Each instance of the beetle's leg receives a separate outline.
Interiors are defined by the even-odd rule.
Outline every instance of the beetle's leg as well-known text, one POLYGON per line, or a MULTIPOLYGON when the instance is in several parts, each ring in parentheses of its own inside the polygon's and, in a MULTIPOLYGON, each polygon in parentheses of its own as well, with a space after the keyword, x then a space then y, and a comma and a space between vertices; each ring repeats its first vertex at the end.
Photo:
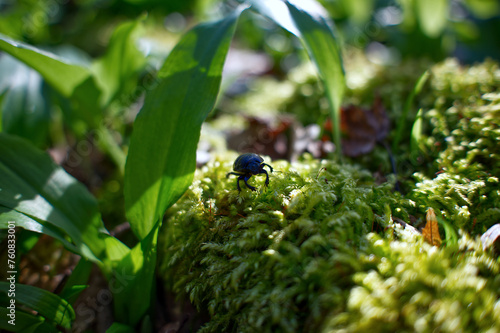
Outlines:
POLYGON ((248 179, 253 175, 249 174, 245 174, 247 175, 243 175, 238 179, 242 178, 244 181, 246 185, 250 190, 255 191, 256 189, 256 188, 252 186, 247 183, 248 179))
POLYGON ((238 192, 241 192, 241 187, 240 189, 239 181, 243 179, 244 175, 240 175, 237 180, 237 186, 238 192))
POLYGON ((262 169, 264 165, 265 166, 268 166, 270 168, 271 174, 273 172, 273 168, 269 165, 265 163, 261 163, 262 169))
POLYGON ((264 174, 266 175, 266 179, 265 184, 267 187, 269 184, 269 176, 266 170, 262 168, 259 173, 260 174, 264 174))
POLYGON ((231 175, 234 175, 239 176, 237 180, 237 188, 240 193, 241 191, 241 189, 239 183, 240 180, 244 179, 245 175, 240 173, 232 172, 230 172, 226 174, 226 178, 227 178, 231 175))

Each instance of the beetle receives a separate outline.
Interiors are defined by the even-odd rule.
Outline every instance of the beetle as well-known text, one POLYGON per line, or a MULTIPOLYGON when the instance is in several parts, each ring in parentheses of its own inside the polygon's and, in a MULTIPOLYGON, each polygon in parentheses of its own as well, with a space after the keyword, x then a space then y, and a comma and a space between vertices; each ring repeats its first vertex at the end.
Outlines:
POLYGON ((255 192, 256 188, 248 184, 248 180, 253 176, 251 175, 265 174, 266 178, 265 185, 267 186, 269 183, 269 176, 267 172, 264 168, 264 166, 269 167, 271 173, 273 172, 273 168, 269 165, 265 163, 263 163, 264 159, 257 154, 253 153, 246 153, 239 156, 234 162, 233 167, 234 172, 230 172, 225 176, 228 177, 231 175, 235 175, 239 176, 237 180, 237 188, 240 193, 241 189, 239 184, 240 180, 243 180, 248 188, 255 192))

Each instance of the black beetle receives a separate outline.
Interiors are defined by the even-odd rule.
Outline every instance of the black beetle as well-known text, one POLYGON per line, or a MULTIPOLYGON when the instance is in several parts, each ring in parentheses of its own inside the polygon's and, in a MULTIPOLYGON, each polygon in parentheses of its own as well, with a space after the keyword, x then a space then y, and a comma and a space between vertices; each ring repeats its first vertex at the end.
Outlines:
POLYGON ((248 184, 247 182, 251 177, 252 175, 265 174, 266 176, 266 182, 265 180, 266 187, 269 183, 269 176, 267 172, 264 168, 264 166, 268 166, 273 173, 273 169, 269 164, 263 163, 264 159, 260 156, 254 153, 246 153, 239 156, 235 161, 233 165, 233 170, 236 172, 229 172, 226 177, 229 177, 230 174, 239 176, 237 180, 237 187, 239 192, 242 192, 238 181, 243 180, 248 188, 255 192, 256 188, 248 184))

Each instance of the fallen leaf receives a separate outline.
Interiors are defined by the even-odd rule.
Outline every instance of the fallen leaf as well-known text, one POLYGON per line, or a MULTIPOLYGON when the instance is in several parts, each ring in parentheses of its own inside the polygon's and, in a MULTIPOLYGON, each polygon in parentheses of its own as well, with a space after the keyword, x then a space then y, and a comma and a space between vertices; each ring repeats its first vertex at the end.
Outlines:
MULTIPOLYGON (((342 140, 343 154, 350 157, 356 157, 371 152, 374 148, 376 143, 382 141, 388 135, 390 126, 387 114, 380 98, 377 96, 371 108, 365 109, 355 105, 349 105, 341 108, 341 122, 342 140)), ((331 121, 329 120, 325 125, 325 131, 331 129, 331 121)))
POLYGON ((250 116, 246 116, 247 128, 242 131, 237 131, 229 133, 227 140, 228 148, 243 153, 251 152, 261 155, 269 156, 273 159, 290 159, 292 152, 290 145, 290 139, 293 135, 294 127, 294 121, 293 117, 283 115, 279 117, 271 117, 267 118, 250 116))
POLYGON ((485 250, 493 245, 496 247, 494 248, 500 249, 500 224, 495 224, 484 233, 481 237, 481 241, 483 245, 483 250, 485 250))
POLYGON ((336 149, 334 145, 329 139, 325 140, 318 138, 321 132, 320 125, 312 124, 304 127, 296 121, 293 116, 287 115, 281 115, 276 117, 267 117, 267 118, 251 116, 246 116, 247 128, 241 131, 232 131, 228 133, 227 140, 228 148, 243 153, 250 152, 268 156, 274 159, 296 160, 301 155, 305 152, 309 152, 316 158, 325 158, 336 149))
POLYGON ((422 230, 422 234, 425 240, 429 243, 435 246, 440 246, 442 242, 439 232, 437 219, 434 211, 432 208, 428 208, 426 216, 426 220, 427 222, 425 226, 422 230))
POLYGON ((342 140, 342 146, 344 155, 354 157, 362 155, 370 152, 373 150, 376 143, 376 130, 371 125, 367 118, 368 111, 357 106, 353 105, 350 105, 342 108, 341 126, 343 135, 342 140))

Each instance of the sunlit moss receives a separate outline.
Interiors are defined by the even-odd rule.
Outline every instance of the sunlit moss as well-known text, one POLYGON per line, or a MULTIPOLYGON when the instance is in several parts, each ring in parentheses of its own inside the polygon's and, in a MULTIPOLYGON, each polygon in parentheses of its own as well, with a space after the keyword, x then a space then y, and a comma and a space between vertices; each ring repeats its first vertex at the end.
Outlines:
POLYGON ((202 332, 238 331, 251 332, 258 330, 267 332, 334 331, 342 329, 361 332, 373 327, 380 331, 426 331, 438 328, 445 331, 493 326, 498 318, 494 310, 499 295, 500 280, 494 277, 499 271, 499 263, 483 251, 476 241, 463 236, 457 244, 440 249, 428 245, 415 233, 394 224, 393 218, 397 217, 409 222, 407 208, 415 205, 392 190, 392 184, 375 185, 370 173, 356 167, 309 160, 291 165, 282 161, 271 162, 275 169, 267 189, 264 185, 264 177, 252 177, 250 182, 259 188, 255 193, 245 188, 238 194, 235 178, 227 179, 225 174, 231 169, 232 159, 221 159, 211 163, 197 172, 195 181, 183 198, 170 210, 161 238, 163 244, 161 271, 169 287, 180 295, 185 295, 200 309, 208 309, 212 319, 203 327, 202 332))
POLYGON ((358 250, 369 245, 364 236, 375 228, 383 228, 390 217, 386 217, 387 207, 395 207, 401 196, 391 193, 391 185, 375 186, 369 173, 358 168, 310 160, 292 165, 282 161, 272 163, 275 170, 271 176, 269 188, 264 187, 264 177, 253 176, 250 182, 258 187, 257 193, 244 189, 238 194, 235 178, 227 179, 226 174, 231 168, 232 160, 217 160, 196 173, 195 181, 186 194, 169 212, 162 239, 164 245, 162 271, 174 290, 189 297, 199 308, 209 308, 212 318, 205 329, 209 331, 224 331, 231 327, 241 331, 254 331, 260 327, 267 330, 292 332, 319 327, 327 310, 344 305, 346 292, 352 284, 351 276, 362 268, 358 260, 358 250))
POLYGON ((430 126, 428 138, 423 140, 426 147, 425 158, 435 160, 435 170, 441 170, 431 178, 429 170, 421 170, 414 174, 417 184, 411 195, 413 200, 420 202, 424 206, 430 206, 442 211, 443 217, 458 228, 462 228, 476 235, 484 232, 500 219, 500 197, 498 177, 500 173, 500 156, 497 152, 500 144, 500 70, 497 64, 490 61, 468 68, 462 68, 454 61, 449 60, 434 68, 433 94, 445 99, 453 99, 452 106, 445 108, 438 97, 435 107, 426 113, 430 126))
MULTIPOLYGON (((497 64, 489 62, 470 67, 460 67, 456 61, 448 60, 431 68, 432 75, 418 102, 424 110, 424 133, 418 158, 412 155, 407 144, 403 143, 397 159, 409 166, 404 172, 406 188, 404 195, 394 192, 394 182, 376 183, 367 167, 368 159, 360 159, 364 166, 342 165, 314 160, 306 156, 298 163, 265 160, 276 170, 270 176, 270 185, 266 189, 263 176, 254 176, 249 180, 259 191, 253 192, 245 188, 238 194, 235 177, 226 178, 237 155, 228 153, 197 171, 193 184, 179 202, 169 210, 161 235, 160 271, 169 288, 181 297, 187 297, 201 310, 208 310, 210 317, 202 332, 468 332, 500 332, 500 258, 483 249, 477 237, 500 219, 500 160, 498 150, 500 134, 500 76, 497 64), (444 246, 438 248, 427 244, 414 227, 403 227, 401 222, 423 226, 428 207, 435 209, 444 246)), ((350 92, 352 99, 367 100, 373 82, 379 82, 381 95, 395 102, 388 94, 397 81, 400 86, 405 74, 407 84, 398 88, 399 95, 411 90, 410 70, 373 74, 350 92), (401 79, 382 83, 381 78, 397 77, 401 79)), ((302 107, 318 99, 315 79, 295 73, 301 96, 294 107, 302 107)), ((397 118, 397 107, 389 113, 397 118)), ((310 116, 318 110, 308 110, 310 116)))
POLYGON ((497 276, 500 268, 499 263, 483 252, 479 242, 463 235, 456 246, 451 246, 439 249, 407 235, 398 232, 399 239, 382 238, 378 235, 372 233, 367 237, 370 241, 367 253, 376 253, 360 256, 360 261, 372 264, 376 261, 376 267, 368 271, 356 273, 353 278, 356 284, 350 292, 346 309, 332 316, 325 327, 325 332, 364 332, 368 331, 427 332, 435 331, 450 332, 497 332, 500 328, 500 314, 497 310, 500 305, 499 300, 500 280, 497 276))

